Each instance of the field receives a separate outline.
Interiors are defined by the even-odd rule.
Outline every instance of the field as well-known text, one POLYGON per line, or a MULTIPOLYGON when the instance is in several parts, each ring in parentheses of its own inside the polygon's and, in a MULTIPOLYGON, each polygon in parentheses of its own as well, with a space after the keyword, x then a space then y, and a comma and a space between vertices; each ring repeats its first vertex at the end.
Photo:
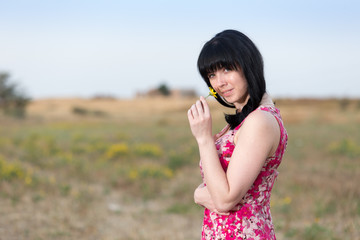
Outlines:
MULTIPOLYGON (((107 240, 128 239, 200 239, 203 209, 193 203, 193 191, 200 182, 197 147, 189 129, 186 112, 194 99, 144 99, 129 100, 99 99, 45 99, 33 101, 28 108, 28 117, 23 120, 0 116, 0 240, 86 239, 107 240)), ((272 213, 278 239, 283 240, 360 239, 360 127, 360 100, 344 100, 278 99, 275 103, 281 111, 289 136, 288 146, 272 194, 272 213)), ((223 112, 229 111, 210 101, 215 132, 224 126, 223 112)))

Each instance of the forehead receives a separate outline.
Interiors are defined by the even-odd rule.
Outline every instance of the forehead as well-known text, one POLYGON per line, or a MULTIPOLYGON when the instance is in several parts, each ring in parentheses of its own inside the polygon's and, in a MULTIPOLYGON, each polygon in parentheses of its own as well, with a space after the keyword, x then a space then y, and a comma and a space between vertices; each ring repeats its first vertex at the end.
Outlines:
POLYGON ((206 68, 206 72, 208 73, 212 73, 225 68, 228 69, 233 70, 237 69, 236 65, 235 63, 221 62, 217 62, 212 64, 211 64, 206 68))

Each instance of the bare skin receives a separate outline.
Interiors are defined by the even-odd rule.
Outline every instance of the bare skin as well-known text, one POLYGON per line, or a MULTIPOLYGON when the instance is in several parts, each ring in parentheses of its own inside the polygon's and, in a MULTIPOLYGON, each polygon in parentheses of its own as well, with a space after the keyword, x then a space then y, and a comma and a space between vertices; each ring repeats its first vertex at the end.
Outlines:
MULTIPOLYGON (((280 131, 279 126, 275 118, 269 113, 258 110, 253 112, 248 116, 235 136, 235 147, 226 173, 223 169, 220 163, 214 142, 212 131, 212 120, 209 106, 202 96, 188 111, 188 118, 192 133, 196 140, 198 145, 206 186, 202 184, 194 191, 194 199, 196 203, 214 212, 221 214, 226 214, 230 211, 238 210, 236 206, 241 200, 250 188, 263 167, 266 159, 274 154, 278 146, 280 138, 280 131)), ((248 100, 247 85, 242 72, 232 70, 220 69, 209 76, 210 82, 217 93, 222 96, 229 102, 233 103, 240 112, 248 100)))

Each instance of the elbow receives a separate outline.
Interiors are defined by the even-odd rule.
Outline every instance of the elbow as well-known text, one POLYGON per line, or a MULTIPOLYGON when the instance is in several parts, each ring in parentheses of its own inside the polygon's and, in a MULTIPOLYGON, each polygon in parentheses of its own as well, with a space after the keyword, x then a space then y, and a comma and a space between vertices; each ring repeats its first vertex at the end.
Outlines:
POLYGON ((214 203, 215 207, 218 212, 224 213, 231 212, 229 211, 233 210, 237 203, 230 201, 218 201, 214 203))
POLYGON ((227 197, 217 198, 219 199, 214 199, 214 203, 216 210, 222 213, 226 213, 234 210, 236 207, 240 202, 243 196, 242 194, 238 194, 236 195, 228 195, 227 197))

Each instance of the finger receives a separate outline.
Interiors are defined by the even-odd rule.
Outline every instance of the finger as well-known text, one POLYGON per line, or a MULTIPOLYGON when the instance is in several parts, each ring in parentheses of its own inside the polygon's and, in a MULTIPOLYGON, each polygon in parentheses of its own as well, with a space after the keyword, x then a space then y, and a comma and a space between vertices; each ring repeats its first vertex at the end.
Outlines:
POLYGON ((196 106, 198 113, 203 113, 204 112, 204 108, 202 103, 199 99, 196 103, 196 106))
POLYGON ((197 110, 196 104, 193 104, 190 109, 193 116, 193 118, 194 118, 198 117, 199 113, 198 112, 198 108, 197 110))
POLYGON ((206 100, 202 95, 200 98, 201 104, 202 102, 204 112, 205 114, 209 114, 210 112, 210 110, 206 100))
POLYGON ((194 106, 194 105, 195 104, 191 105, 188 111, 188 116, 191 116, 189 117, 194 118, 194 111, 196 110, 194 106))
POLYGON ((191 108, 190 108, 187 113, 189 121, 190 120, 192 120, 194 118, 192 113, 191 108))

